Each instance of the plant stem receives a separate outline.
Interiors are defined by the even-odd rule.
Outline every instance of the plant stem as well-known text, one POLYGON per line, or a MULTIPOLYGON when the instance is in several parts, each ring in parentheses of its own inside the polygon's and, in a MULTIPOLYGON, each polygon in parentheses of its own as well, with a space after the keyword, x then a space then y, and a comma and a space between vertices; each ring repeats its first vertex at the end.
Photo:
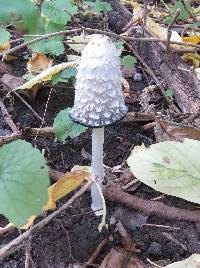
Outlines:
POLYGON ((103 160, 103 153, 104 133, 104 129, 103 127, 101 128, 94 128, 92 134, 92 161, 91 165, 92 173, 96 182, 92 184, 91 189, 92 203, 91 207, 93 211, 95 211, 96 216, 98 216, 102 215, 102 207, 103 209, 102 200, 99 191, 99 190, 96 184, 97 183, 98 183, 101 189, 102 185, 102 181, 104 177, 103 160))

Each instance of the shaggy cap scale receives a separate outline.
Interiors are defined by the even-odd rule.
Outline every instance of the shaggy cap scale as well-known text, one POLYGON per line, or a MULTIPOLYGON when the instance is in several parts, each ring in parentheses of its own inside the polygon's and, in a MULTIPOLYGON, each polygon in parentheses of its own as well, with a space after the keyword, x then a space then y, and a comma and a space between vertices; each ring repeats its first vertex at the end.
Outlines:
POLYGON ((75 88, 76 88, 74 106, 70 113, 72 120, 80 124, 91 127, 101 127, 112 124, 119 120, 127 114, 127 108, 125 105, 122 90, 121 80, 120 61, 119 57, 120 53, 119 51, 108 37, 103 35, 94 35, 83 51, 78 69, 75 88))

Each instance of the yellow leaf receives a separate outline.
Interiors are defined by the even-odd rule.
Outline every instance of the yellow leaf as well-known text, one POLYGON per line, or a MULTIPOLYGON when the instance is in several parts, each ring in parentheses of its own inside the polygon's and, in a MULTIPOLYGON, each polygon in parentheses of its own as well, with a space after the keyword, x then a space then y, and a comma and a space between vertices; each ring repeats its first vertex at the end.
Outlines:
POLYGON ((71 172, 67 173, 54 184, 49 187, 48 190, 48 202, 43 208, 43 210, 48 210, 57 208, 56 207, 56 201, 63 197, 67 194, 72 191, 79 186, 82 182, 84 180, 91 175, 87 172, 83 171, 73 171, 75 172, 71 172))
POLYGON ((196 68, 198 68, 200 65, 200 55, 199 57, 198 53, 185 53, 182 57, 183 60, 196 68))
POLYGON ((35 219, 36 219, 36 216, 34 215, 32 215, 28 220, 26 224, 19 228, 25 230, 26 230, 33 224, 35 219))
POLYGON ((28 61, 27 66, 28 71, 32 74, 32 73, 36 74, 40 73, 45 70, 51 67, 53 62, 53 60, 48 58, 47 56, 41 53, 34 52, 32 55, 32 58, 28 61))
POLYGON ((4 44, 0 44, 0 53, 1 53, 11 48, 9 47, 11 46, 10 43, 2 43, 4 44))
MULTIPOLYGON (((90 177, 90 173, 86 171, 82 170, 77 170, 75 171, 69 172, 65 174, 55 183, 49 187, 48 188, 48 201, 46 205, 42 208, 42 211, 52 210, 56 209, 56 201, 63 197, 78 187, 84 180, 88 180, 90 177)), ((33 223, 36 217, 37 216, 33 215, 28 220, 26 224, 19 229, 28 229, 33 223)))
POLYGON ((34 85, 39 84, 40 84, 45 81, 51 80, 52 76, 67 68, 70 68, 75 66, 75 65, 79 62, 76 61, 72 62, 62 63, 49 68, 46 70, 42 72, 38 75, 24 84, 20 86, 13 90, 20 90, 31 89, 34 85))
POLYGON ((200 43, 200 35, 193 35, 195 36, 186 37, 182 37, 182 41, 190 43, 197 45, 200 43))

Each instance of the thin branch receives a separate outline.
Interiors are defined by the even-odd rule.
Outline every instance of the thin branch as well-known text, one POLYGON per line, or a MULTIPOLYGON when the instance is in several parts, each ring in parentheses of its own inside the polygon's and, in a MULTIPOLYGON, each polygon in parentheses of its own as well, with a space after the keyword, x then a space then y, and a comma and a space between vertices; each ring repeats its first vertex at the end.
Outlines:
POLYGON ((175 14, 172 19, 172 20, 167 29, 167 40, 166 49, 168 53, 170 50, 170 41, 172 33, 171 28, 172 30, 173 25, 177 18, 180 14, 181 13, 181 9, 179 9, 181 8, 177 9, 175 14))
POLYGON ((184 8, 193 20, 195 22, 197 22, 198 21, 196 17, 194 15, 188 8, 184 0, 180 0, 184 8))
MULTIPOLYGON (((50 38, 56 36, 61 35, 72 34, 70 35, 76 34, 82 32, 87 32, 93 34, 104 34, 114 38, 118 40, 123 40, 135 42, 137 41, 148 42, 156 42, 167 43, 167 40, 162 40, 158 38, 137 38, 120 35, 110 32, 96 29, 81 27, 82 28, 77 28, 70 30, 63 31, 51 33, 49 34, 43 35, 39 37, 19 45, 6 51, 2 53, 0 53, 0 58, 5 58, 7 55, 12 53, 27 46, 36 42, 50 38)), ((200 50, 200 45, 197 45, 189 43, 183 42, 179 42, 171 41, 170 43, 172 44, 183 45, 198 48, 196 49, 200 50)))
POLYGON ((82 29, 80 28, 76 29, 68 30, 56 32, 48 34, 42 35, 36 38, 29 41, 25 42, 22 44, 20 44, 20 45, 10 49, 2 53, 0 53, 0 57, 1 57, 5 58, 7 55, 12 53, 29 45, 40 41, 43 40, 59 35, 72 34, 78 33, 82 31, 82 29))
POLYGON ((120 190, 115 187, 110 186, 103 186, 103 193, 106 199, 110 200, 110 201, 118 203, 124 205, 129 208, 132 209, 142 212, 146 215, 150 216, 155 215, 162 218, 173 220, 183 221, 196 222, 200 223, 200 211, 196 209, 197 210, 182 209, 166 205, 161 202, 148 200, 143 199, 133 195, 131 195, 120 190))
POLYGON ((1 260, 18 250, 24 246, 24 242, 26 242, 29 238, 30 236, 34 236, 38 231, 39 230, 46 225, 55 218, 59 215, 70 206, 73 202, 87 191, 90 187, 92 183, 92 181, 89 181, 77 192, 63 205, 57 210, 52 213, 48 216, 33 226, 33 227, 22 234, 2 248, 0 250, 0 260, 1 260))
POLYGON ((144 4, 144 26, 146 26, 147 12, 148 14, 147 5, 147 0, 143 0, 144 4))

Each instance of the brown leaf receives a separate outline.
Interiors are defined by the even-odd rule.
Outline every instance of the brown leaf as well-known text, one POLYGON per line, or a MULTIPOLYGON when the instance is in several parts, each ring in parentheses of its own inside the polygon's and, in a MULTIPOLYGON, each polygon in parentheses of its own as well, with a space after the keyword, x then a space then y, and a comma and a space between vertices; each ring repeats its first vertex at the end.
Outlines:
POLYGON ((32 55, 32 58, 28 61, 27 65, 27 69, 28 69, 30 73, 34 74, 38 74, 47 69, 51 67, 53 62, 53 60, 48 58, 47 56, 41 53, 34 52, 32 55))
POLYGON ((3 51, 9 50, 11 45, 10 44, 9 42, 7 43, 0 44, 0 53, 5 52, 3 51))
POLYGON ((156 125, 155 130, 156 141, 158 142, 163 141, 167 141, 171 140, 178 141, 183 141, 184 138, 194 139, 196 140, 200 140, 200 130, 196 128, 192 127, 189 127, 181 124, 171 123, 170 122, 158 119, 155 120, 156 125))
POLYGON ((121 268, 125 267, 128 268, 145 268, 145 265, 135 256, 131 256, 130 253, 128 253, 122 249, 117 249, 117 250, 112 248, 108 254, 106 256, 99 267, 100 268, 106 268, 110 267, 121 268))

